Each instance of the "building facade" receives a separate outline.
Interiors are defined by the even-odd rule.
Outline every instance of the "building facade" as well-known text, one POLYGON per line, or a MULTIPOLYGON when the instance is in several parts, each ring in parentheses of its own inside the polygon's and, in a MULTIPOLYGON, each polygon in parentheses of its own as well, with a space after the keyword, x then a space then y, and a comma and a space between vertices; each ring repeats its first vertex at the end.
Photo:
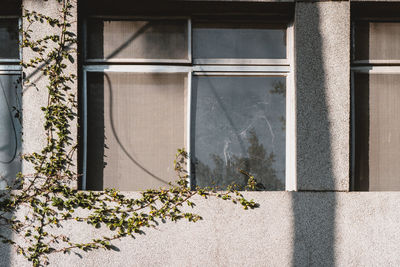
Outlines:
MULTIPOLYGON (((184 147, 192 154, 190 185, 226 187, 234 176, 237 183, 243 182, 235 170, 244 169, 259 178, 261 191, 244 193, 260 204, 259 208, 249 211, 216 199, 197 199, 196 211, 205 219, 195 224, 183 222, 163 224, 134 239, 128 238, 116 242, 119 251, 97 251, 75 255, 51 255, 50 261, 53 266, 316 266, 396 266, 400 264, 400 192, 399 160, 400 148, 400 128, 397 121, 400 99, 400 1, 156 1, 77 1, 75 30, 79 38, 77 59, 68 67, 80 77, 75 89, 78 94, 80 123, 70 128, 80 147, 76 160, 77 172, 84 174, 78 185, 81 190, 101 190, 108 187, 115 187, 135 197, 135 191, 164 185, 171 181, 171 157, 179 147, 184 147)), ((39 150, 43 143, 41 107, 47 102, 46 92, 23 87, 16 97, 6 90, 0 108, 0 146, 6 147, 0 166, 5 178, 20 170, 30 174, 31 167, 20 162, 16 155, 39 150), (11 116, 10 106, 18 105, 19 98, 22 109, 23 143, 19 134, 21 126, 11 116)), ((20 74, 18 59, 28 60, 33 54, 15 49, 1 49, 0 79, 3 89, 10 88, 20 74)), ((18 34, 12 37, 9 29, 21 22, 20 6, 6 0, 0 31, 6 41, 18 39, 18 34)), ((58 6, 50 1, 22 0, 24 8, 55 15, 58 6)), ((1 249, 2 266, 24 266, 29 264, 8 247, 1 249)), ((90 238, 100 231, 69 223, 63 230, 78 238, 90 238)), ((41 84, 46 84, 45 79, 34 72, 24 74, 41 84)), ((39 35, 52 29, 41 27, 31 29, 39 35)), ((4 47, 12 46, 2 41, 4 47)))

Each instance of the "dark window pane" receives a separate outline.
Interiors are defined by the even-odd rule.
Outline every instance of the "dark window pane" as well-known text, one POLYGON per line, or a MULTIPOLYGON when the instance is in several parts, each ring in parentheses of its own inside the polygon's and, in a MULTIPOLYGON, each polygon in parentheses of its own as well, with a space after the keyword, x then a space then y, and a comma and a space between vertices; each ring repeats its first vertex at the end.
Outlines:
POLYGON ((18 30, 18 19, 1 19, 0 22, 0 59, 18 59, 19 57, 19 47, 18 43, 19 39, 18 30))
POLYGON ((400 60, 400 23, 380 22, 357 22, 355 28, 355 60, 400 60))
POLYGON ((400 114, 400 75, 392 74, 355 74, 355 125, 356 129, 355 136, 355 190, 384 191, 400 191, 400 122, 398 114, 400 114))
POLYGON ((178 148, 184 147, 185 129, 185 92, 187 74, 125 73, 88 73, 88 100, 87 181, 87 189, 100 190, 107 188, 116 188, 122 190, 142 190, 164 186, 168 186, 168 182, 176 180, 173 163, 178 148))
POLYGON ((245 186, 248 178, 238 171, 243 170, 253 175, 259 183, 259 189, 266 190, 285 190, 285 98, 286 86, 284 77, 199 76, 193 77, 192 102, 191 148, 193 163, 193 169, 196 184, 202 187, 215 185, 223 189, 233 182, 241 186, 245 186))
POLYGON ((0 75, 0 189, 4 189, 7 182, 11 182, 16 176, 21 169, 21 161, 20 157, 21 149, 21 126, 20 121, 16 118, 17 114, 16 110, 20 110, 20 98, 21 90, 20 83, 17 81, 19 77, 18 75, 0 75))
POLYGON ((286 27, 279 25, 267 25, 260 23, 239 23, 200 23, 194 24, 193 31, 193 54, 195 59, 207 59, 211 58, 230 59, 286 59, 286 27))
POLYGON ((92 19, 88 21, 87 29, 88 41, 88 53, 87 58, 92 59, 188 59, 188 30, 187 21, 183 20, 149 20, 145 21, 119 20, 108 20, 92 19))

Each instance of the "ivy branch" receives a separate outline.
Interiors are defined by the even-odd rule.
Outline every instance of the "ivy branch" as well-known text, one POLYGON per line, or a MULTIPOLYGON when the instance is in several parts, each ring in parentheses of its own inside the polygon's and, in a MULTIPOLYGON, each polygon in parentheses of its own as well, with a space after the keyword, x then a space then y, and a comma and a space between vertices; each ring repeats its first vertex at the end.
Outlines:
MULTIPOLYGON (((24 72, 28 70, 39 71, 49 81, 46 87, 48 95, 47 105, 41 108, 44 116, 44 132, 46 136, 45 144, 41 151, 22 156, 24 160, 33 166, 34 173, 30 175, 19 174, 14 183, 8 186, 6 190, 0 193, 0 224, 1 232, 0 239, 4 243, 11 245, 35 266, 48 265, 48 255, 57 252, 69 253, 78 250, 88 251, 101 248, 108 250, 116 248, 111 241, 143 233, 145 228, 158 226, 160 222, 184 220, 195 222, 202 219, 201 215, 187 211, 195 206, 193 197, 197 195, 205 198, 214 197, 240 204, 245 209, 254 208, 258 205, 252 200, 248 200, 233 186, 220 193, 214 188, 198 188, 191 190, 188 185, 188 175, 185 169, 188 154, 183 150, 178 150, 175 162, 175 170, 177 174, 177 183, 166 188, 148 190, 140 193, 140 198, 131 198, 113 189, 102 191, 77 191, 75 186, 78 175, 74 171, 74 155, 76 148, 75 140, 71 137, 70 126, 77 121, 77 103, 72 85, 76 82, 77 76, 68 72, 68 65, 74 63, 74 55, 76 51, 77 38, 72 28, 74 6, 71 0, 52 0, 57 1, 60 8, 58 17, 54 18, 35 11, 23 10, 24 26, 20 31, 22 36, 21 49, 27 49, 37 55, 27 62, 21 62, 24 72), (56 230, 68 222, 85 223, 96 228, 106 227, 110 230, 106 236, 99 236, 86 242, 81 243, 56 230), (53 28, 55 32, 40 38, 33 38, 32 24, 46 24, 53 28), (6 230, 15 236, 5 235, 6 230)), ((24 85, 43 90, 34 83, 25 78, 24 85)), ((246 173, 249 178, 249 187, 254 189, 255 185, 254 177, 246 173)))

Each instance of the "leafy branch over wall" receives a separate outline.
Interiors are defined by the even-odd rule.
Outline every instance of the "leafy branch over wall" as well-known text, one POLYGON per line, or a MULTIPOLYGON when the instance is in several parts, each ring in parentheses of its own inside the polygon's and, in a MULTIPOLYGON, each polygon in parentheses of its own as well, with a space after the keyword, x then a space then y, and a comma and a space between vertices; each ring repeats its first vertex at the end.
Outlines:
MULTIPOLYGON (((175 166, 177 177, 177 183, 167 188, 142 192, 140 197, 135 199, 127 197, 118 191, 113 189, 97 192, 75 190, 75 186, 78 175, 75 170, 74 157, 77 146, 70 130, 72 125, 77 119, 77 103, 73 88, 77 78, 75 74, 69 72, 69 65, 75 62, 77 39, 73 27, 75 6, 73 0, 39 0, 45 2, 52 1, 57 2, 59 9, 57 16, 52 17, 33 10, 23 9, 24 24, 21 30, 22 39, 20 47, 36 56, 25 62, 21 62, 24 71, 39 71, 47 82, 46 88, 39 86, 25 77, 23 85, 47 91, 47 105, 41 108, 44 118, 45 143, 42 150, 23 156, 23 160, 33 167, 33 174, 19 174, 14 183, 8 186, 6 190, 0 193, 0 239, 4 243, 11 245, 35 266, 48 264, 48 255, 59 252, 68 253, 79 250, 88 251, 99 248, 108 249, 117 249, 112 245, 112 241, 125 237, 141 234, 146 227, 157 227, 159 222, 185 220, 195 222, 202 218, 199 214, 189 212, 183 206, 194 207, 193 197, 197 195, 207 198, 214 197, 240 204, 245 209, 257 207, 256 202, 247 200, 233 186, 223 193, 211 188, 191 190, 188 186, 188 176, 185 170, 188 154, 183 150, 178 150, 175 166), (100 235, 94 239, 83 242, 74 241, 72 236, 61 233, 62 226, 70 222, 85 223, 96 228, 105 227, 111 230, 108 236, 100 235), (39 38, 32 28, 39 23, 51 27, 55 32, 39 38), (12 238, 5 234, 7 231, 12 233, 12 238)), ((249 188, 255 188, 256 183, 252 175, 248 174, 249 178, 249 188)))

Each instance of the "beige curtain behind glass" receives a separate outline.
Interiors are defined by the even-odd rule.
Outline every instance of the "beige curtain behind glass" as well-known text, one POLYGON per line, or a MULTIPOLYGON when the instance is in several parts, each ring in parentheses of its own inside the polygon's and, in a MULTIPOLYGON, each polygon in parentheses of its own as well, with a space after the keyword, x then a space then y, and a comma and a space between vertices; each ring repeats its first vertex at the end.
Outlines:
POLYGON ((388 74, 371 74, 369 77, 369 116, 370 120, 369 135, 369 191, 396 191, 400 190, 400 75, 388 74))
POLYGON ((355 60, 400 60, 400 23, 382 22, 357 22, 355 29, 355 60))
POLYGON ((188 59, 188 28, 186 20, 151 20, 145 21, 123 20, 108 20, 92 19, 88 21, 88 58, 93 59, 188 59))
POLYGON ((99 183, 95 179, 103 179, 102 188, 116 188, 122 190, 141 190, 163 186, 176 179, 173 167, 173 162, 177 149, 184 147, 185 119, 185 108, 186 74, 119 73, 108 73, 100 76, 96 73, 88 75, 88 109, 88 188, 98 187, 99 183), (91 157, 95 160, 104 145, 104 165, 103 177, 99 177, 99 168, 103 167, 99 163, 91 162, 91 157), (103 127, 105 132, 100 132, 103 127), (103 114, 99 108, 100 104, 103 114))

